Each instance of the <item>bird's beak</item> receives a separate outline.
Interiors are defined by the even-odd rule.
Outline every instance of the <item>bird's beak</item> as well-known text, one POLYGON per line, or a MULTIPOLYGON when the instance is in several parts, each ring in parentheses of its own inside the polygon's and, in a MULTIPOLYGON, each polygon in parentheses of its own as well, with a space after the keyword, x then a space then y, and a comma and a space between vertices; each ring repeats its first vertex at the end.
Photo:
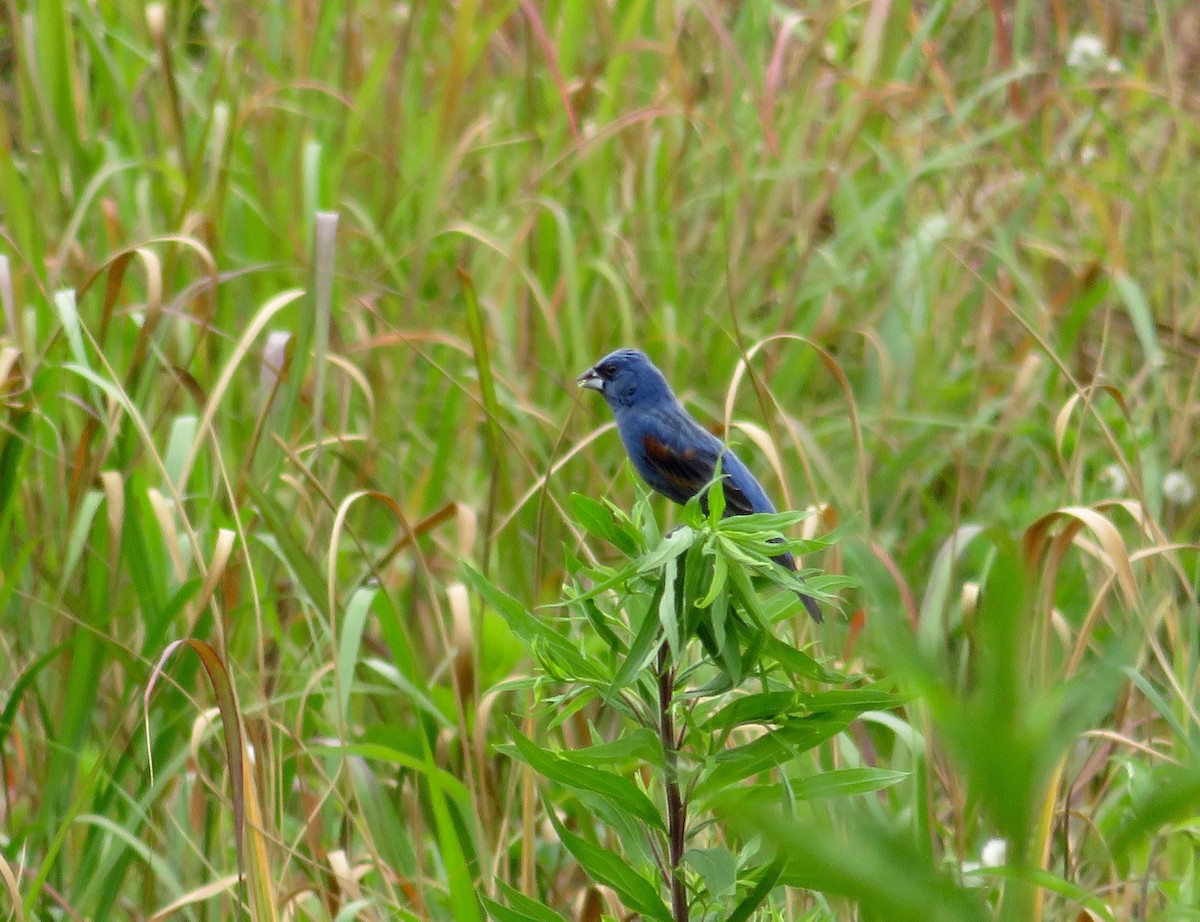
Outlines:
POLYGON ((595 368, 591 368, 576 379, 577 385, 582 388, 603 391, 604 385, 604 381, 596 371, 595 368))

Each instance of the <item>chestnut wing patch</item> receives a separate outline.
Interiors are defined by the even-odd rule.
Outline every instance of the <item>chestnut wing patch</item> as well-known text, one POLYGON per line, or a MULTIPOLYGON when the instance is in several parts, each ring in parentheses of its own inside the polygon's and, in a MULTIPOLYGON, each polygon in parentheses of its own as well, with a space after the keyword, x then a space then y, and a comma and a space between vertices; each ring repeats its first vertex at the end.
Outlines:
MULTIPOLYGON (((661 477, 679 491, 685 501, 693 496, 711 480, 715 467, 715 461, 708 453, 695 446, 684 449, 677 449, 649 434, 642 436, 647 459, 661 477)), ((744 514, 753 511, 749 500, 741 489, 726 475, 723 484, 726 502, 726 514, 744 514)))
POLYGON ((644 434, 642 441, 648 463, 654 470, 678 495, 680 502, 685 502, 707 483, 712 474, 712 466, 700 457, 700 453, 696 447, 679 450, 649 434, 644 434))

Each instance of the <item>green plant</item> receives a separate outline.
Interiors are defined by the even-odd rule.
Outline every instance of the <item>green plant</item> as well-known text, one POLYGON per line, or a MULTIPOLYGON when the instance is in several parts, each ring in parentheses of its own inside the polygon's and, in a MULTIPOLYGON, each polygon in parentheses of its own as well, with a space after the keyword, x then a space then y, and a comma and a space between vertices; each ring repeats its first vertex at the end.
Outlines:
MULTIPOLYGON (((537 665, 536 677, 522 682, 550 714, 549 729, 578 729, 587 743, 570 749, 533 741, 514 728, 504 751, 545 779, 547 814, 563 846, 594 881, 614 890, 629 909, 664 922, 682 922, 694 916, 745 918, 766 900, 783 867, 757 836, 733 835, 719 814, 751 804, 801 809, 806 800, 881 789, 902 779, 903 773, 869 767, 827 770, 815 752, 818 746, 847 729, 862 712, 895 707, 901 700, 884 685, 839 673, 803 649, 808 622, 795 592, 802 586, 821 595, 849 583, 841 577, 808 575, 805 583, 770 559, 803 512, 722 518, 721 493, 715 490, 707 516, 695 500, 686 507, 681 525, 662 537, 644 495, 627 515, 616 506, 573 494, 570 506, 577 523, 621 553, 617 564, 574 564, 560 619, 531 612, 471 570, 471 582, 529 646, 537 665)), ((529 918, 513 891, 503 888, 513 901, 506 907, 489 900, 489 909, 498 920, 529 918)), ((788 548, 804 554, 824 545, 820 541, 786 541, 788 548)))
MULTIPOLYGON (((861 581, 846 611, 815 634, 846 673, 894 678, 913 703, 864 715, 794 768, 887 768, 906 779, 871 796, 804 801, 789 815, 736 808, 720 825, 745 819, 787 860, 760 917, 928 919, 936 912, 1019 913, 1014 874, 1036 883, 1035 922, 1197 918, 1200 653, 1196 421, 1200 267, 1196 4, 1019 3, 551 2, 155 4, 134 0, 14 0, 0 11, 0 670, 0 918, 237 918, 237 818, 215 695, 201 657, 173 655, 143 718, 143 694, 164 651, 184 637, 217 650, 236 698, 259 807, 246 787, 247 868, 260 856, 276 913, 302 919, 474 920, 502 882, 586 919, 572 899, 596 896, 544 817, 529 771, 495 750, 513 735, 581 749, 595 705, 563 718, 504 686, 523 657, 520 641, 458 582, 463 556, 530 611, 561 599, 563 544, 582 555, 571 490, 633 506, 632 477, 611 477, 622 449, 568 384, 604 347, 634 343, 652 352, 694 413, 751 441, 766 487, 790 508, 802 497, 843 528, 828 565, 861 581), (997 537, 1026 533, 1023 606, 1001 614, 1020 631, 1018 720, 1003 730, 1029 755, 988 780, 984 743, 961 732, 993 699, 974 668, 989 646, 970 592, 995 592, 997 537), (1025 867, 962 873, 1007 828, 1022 830, 1025 867), (1057 718, 1097 678, 1087 728, 1057 718), (1104 57, 1087 72, 1070 64, 1072 45, 1090 37, 1104 57)), ((601 643, 584 617, 555 622, 571 643, 601 643)), ((576 811, 569 791, 546 780, 547 802, 576 811)), ((619 716, 592 717, 606 734, 619 716)))

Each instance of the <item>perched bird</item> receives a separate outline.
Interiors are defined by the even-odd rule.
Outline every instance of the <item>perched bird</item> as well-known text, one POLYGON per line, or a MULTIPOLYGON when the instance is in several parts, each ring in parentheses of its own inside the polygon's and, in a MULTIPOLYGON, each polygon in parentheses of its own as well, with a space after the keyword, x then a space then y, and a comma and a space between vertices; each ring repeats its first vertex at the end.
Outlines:
MULTIPOLYGON (((721 461, 726 515, 775 512, 775 508, 758 481, 735 453, 692 418, 677 400, 663 374, 642 351, 622 348, 604 357, 576 380, 580 387, 599 391, 614 412, 620 438, 637 472, 651 488, 679 504, 685 504, 713 479, 718 457, 721 461)), ((798 593, 813 621, 822 622, 821 612, 814 598, 798 593)), ((772 559, 794 572, 796 565, 793 556, 785 551, 772 559)))

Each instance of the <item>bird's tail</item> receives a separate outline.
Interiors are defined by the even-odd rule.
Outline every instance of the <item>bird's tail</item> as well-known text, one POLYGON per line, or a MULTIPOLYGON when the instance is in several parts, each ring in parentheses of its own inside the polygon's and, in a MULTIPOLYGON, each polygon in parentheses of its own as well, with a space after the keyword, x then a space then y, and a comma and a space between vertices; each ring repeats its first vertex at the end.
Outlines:
MULTIPOLYGON (((820 607, 814 598, 797 590, 797 594, 813 621, 818 624, 823 623, 823 617, 820 607)), ((798 569, 795 560, 791 552, 785 552, 773 558, 777 563, 794 572, 798 569)))
POLYGON ((818 624, 823 623, 823 615, 819 606, 815 599, 797 590, 797 594, 814 622, 818 624))

